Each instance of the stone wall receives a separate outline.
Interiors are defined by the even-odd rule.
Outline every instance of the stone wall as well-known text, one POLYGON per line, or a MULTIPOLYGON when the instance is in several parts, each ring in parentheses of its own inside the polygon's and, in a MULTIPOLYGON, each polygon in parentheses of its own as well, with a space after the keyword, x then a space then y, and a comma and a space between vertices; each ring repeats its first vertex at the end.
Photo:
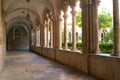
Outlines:
POLYGON ((120 80, 120 58, 116 57, 105 56, 101 55, 91 55, 90 58, 90 70, 91 74, 96 76, 104 78, 106 80, 120 80))
POLYGON ((2 8, 1 4, 1 0, 0 1, 0 73, 3 65, 3 62, 5 53, 6 49, 5 51, 6 47, 5 49, 6 46, 5 41, 6 43, 5 36, 5 27, 3 26, 3 22, 2 17, 3 19, 2 15, 2 11, 1 6, 2 8))
POLYGON ((33 49, 32 47, 32 51, 35 52, 39 53, 44 56, 48 58, 56 61, 63 64, 71 67, 78 70, 83 72, 87 74, 93 75, 104 79, 107 80, 120 80, 120 75, 119 77, 120 71, 120 58, 116 57, 111 57, 109 54, 108 56, 102 55, 91 55, 83 54, 78 52, 74 52, 61 50, 56 50, 48 48, 41 48, 39 49, 34 47, 33 49))
POLYGON ((33 51, 38 54, 41 55, 41 47, 36 47, 34 46, 29 49, 32 51, 33 51))
POLYGON ((0 73, 3 65, 3 56, 2 49, 2 45, 0 45, 0 73))
POLYGON ((88 73, 87 65, 88 67, 87 62, 87 57, 89 56, 85 55, 84 55, 78 52, 74 52, 59 50, 57 50, 56 53, 56 61, 61 62, 61 63, 69 66, 79 70, 85 73, 88 73))
POLYGON ((23 29, 21 26, 16 26, 13 28, 11 29, 7 35, 7 50, 29 50, 29 33, 27 33, 27 32, 24 27, 23 29), (18 28, 18 31, 15 32, 14 29, 15 27, 16 31, 18 28), (16 28, 17 27, 17 29, 16 28))

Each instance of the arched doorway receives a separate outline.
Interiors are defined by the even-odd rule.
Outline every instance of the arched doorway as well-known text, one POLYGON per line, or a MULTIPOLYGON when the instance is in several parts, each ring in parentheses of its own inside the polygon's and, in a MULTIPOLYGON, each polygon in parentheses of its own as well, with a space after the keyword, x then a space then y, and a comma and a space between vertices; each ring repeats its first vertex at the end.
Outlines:
POLYGON ((26 28, 28 27, 19 24, 18 25, 14 25, 9 31, 7 35, 7 50, 11 51, 12 49, 12 51, 21 50, 29 50, 29 40, 30 42, 29 33, 29 29, 26 28))

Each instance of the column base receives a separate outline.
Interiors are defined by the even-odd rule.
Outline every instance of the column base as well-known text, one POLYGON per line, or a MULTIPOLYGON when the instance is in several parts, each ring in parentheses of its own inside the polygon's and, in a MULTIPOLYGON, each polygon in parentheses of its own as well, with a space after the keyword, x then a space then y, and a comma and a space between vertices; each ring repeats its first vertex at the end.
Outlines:
POLYGON ((68 46, 66 46, 62 49, 67 50, 69 49, 68 46))
POLYGON ((76 52, 83 53, 81 51, 76 49, 77 50, 72 50, 72 52, 76 52))
POLYGON ((61 50, 64 48, 60 47, 57 49, 61 50))
POLYGON ((68 48, 64 48, 64 50, 71 50, 68 48))
POLYGON ((99 50, 94 53, 99 54, 102 52, 99 50))
POLYGON ((114 50, 111 54, 111 56, 119 56, 120 55, 120 51, 114 50))
POLYGON ((77 51, 77 48, 73 48, 75 49, 72 49, 72 51, 77 51))
POLYGON ((63 50, 70 51, 70 49, 68 48, 63 48, 63 50))

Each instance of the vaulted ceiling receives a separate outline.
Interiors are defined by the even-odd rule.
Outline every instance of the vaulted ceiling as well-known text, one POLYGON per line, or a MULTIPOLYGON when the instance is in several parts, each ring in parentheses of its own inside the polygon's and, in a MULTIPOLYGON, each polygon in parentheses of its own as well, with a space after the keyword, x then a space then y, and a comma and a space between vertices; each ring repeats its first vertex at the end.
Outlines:
POLYGON ((49 10, 50 14, 52 14, 54 17, 59 14, 62 8, 64 8, 61 6, 65 3, 63 2, 68 2, 79 1, 77 0, 2 0, 3 9, 4 15, 4 21, 7 28, 5 29, 7 30, 11 29, 12 25, 17 24, 23 24, 27 26, 29 26, 31 23, 32 27, 33 28, 37 26, 40 26, 44 24, 45 17, 44 14, 45 16, 45 11, 49 10))
POLYGON ((42 22, 44 18, 44 15, 43 17, 45 9, 49 9, 54 15, 55 13, 55 11, 59 9, 60 5, 62 4, 62 0, 3 0, 3 4, 2 2, 4 8, 5 16, 5 21, 7 25, 7 27, 13 26, 11 25, 15 23, 16 23, 20 22, 18 23, 23 23, 27 25, 27 21, 28 22, 26 18, 29 17, 30 17, 31 23, 35 25, 36 25, 36 21, 39 26, 42 22), (55 9, 56 8, 58 9, 55 9))

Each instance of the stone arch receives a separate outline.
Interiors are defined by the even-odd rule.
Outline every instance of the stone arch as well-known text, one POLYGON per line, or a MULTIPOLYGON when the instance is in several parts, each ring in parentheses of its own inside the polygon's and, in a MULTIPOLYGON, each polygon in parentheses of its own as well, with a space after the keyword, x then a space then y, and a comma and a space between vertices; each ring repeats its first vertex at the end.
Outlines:
POLYGON ((23 27, 24 27, 25 30, 28 35, 29 33, 30 32, 28 30, 32 29, 28 27, 30 26, 26 24, 21 22, 22 23, 18 22, 20 23, 17 22, 13 22, 15 23, 12 23, 9 25, 10 27, 9 26, 7 30, 9 31, 6 32, 8 36, 10 30, 15 26, 19 25, 23 27))
POLYGON ((9 31, 7 35, 7 50, 28 50, 29 48, 29 43, 30 40, 29 36, 30 38, 29 30, 25 24, 23 24, 19 23, 18 25, 18 23, 14 24, 16 23, 10 25, 12 26, 9 28, 9 31))

